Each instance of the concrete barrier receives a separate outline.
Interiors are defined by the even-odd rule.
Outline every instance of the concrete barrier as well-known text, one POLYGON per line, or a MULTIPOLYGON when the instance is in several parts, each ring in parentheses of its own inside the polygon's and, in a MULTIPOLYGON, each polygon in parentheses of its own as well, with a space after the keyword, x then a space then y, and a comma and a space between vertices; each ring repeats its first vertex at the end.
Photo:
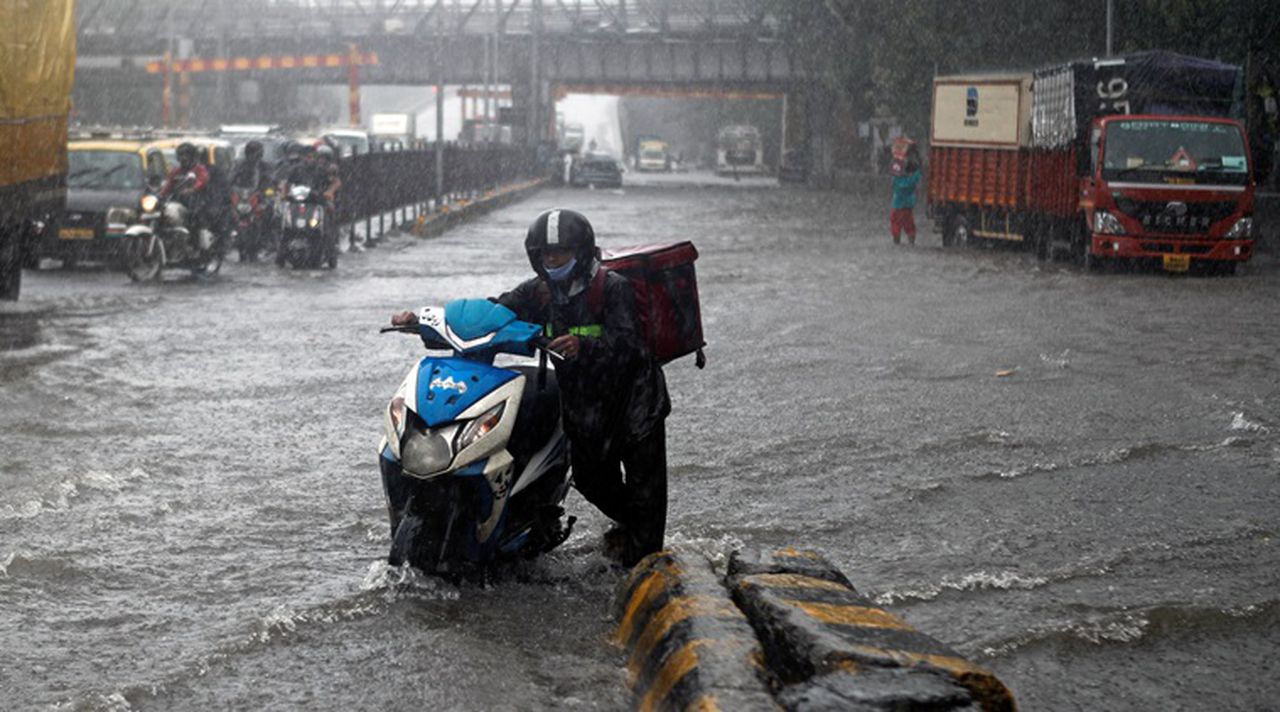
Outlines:
POLYGON ((668 550, 654 554, 641 561, 621 584, 616 599, 617 643, 630 652, 627 666, 636 709, 646 712, 655 710, 746 711, 779 709, 768 689, 762 651, 749 622, 732 601, 710 562, 703 555, 668 550))
POLYGON ((735 554, 730 562, 727 582, 735 602, 746 614, 762 643, 768 667, 782 686, 777 698, 787 710, 890 709, 965 709, 976 706, 988 712, 1005 712, 1017 709, 1011 692, 989 671, 967 661, 949 647, 915 629, 859 594, 838 569, 814 552, 786 549, 753 555, 735 554))

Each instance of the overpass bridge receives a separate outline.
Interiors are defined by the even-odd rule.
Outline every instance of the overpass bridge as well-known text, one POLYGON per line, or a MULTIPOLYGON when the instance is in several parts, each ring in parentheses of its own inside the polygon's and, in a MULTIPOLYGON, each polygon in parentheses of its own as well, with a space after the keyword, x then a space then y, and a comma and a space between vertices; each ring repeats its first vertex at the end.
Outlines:
MULTIPOLYGON (((522 116, 529 141, 549 136, 555 98, 569 91, 667 96, 782 97, 795 92, 802 74, 780 32, 780 19, 765 0, 216 0, 81 0, 79 6, 80 54, 77 105, 85 115, 150 113, 129 123, 156 123, 166 78, 146 69, 165 58, 257 58, 274 55, 301 56, 358 51, 375 55, 378 63, 359 66, 358 81, 365 84, 509 86, 515 116, 522 116)), ((255 118, 287 108, 300 85, 352 82, 356 71, 321 65, 288 71, 256 69, 205 71, 182 77, 182 86, 190 86, 198 115, 210 121, 255 118), (246 82, 258 88, 256 95, 236 90, 246 82)))

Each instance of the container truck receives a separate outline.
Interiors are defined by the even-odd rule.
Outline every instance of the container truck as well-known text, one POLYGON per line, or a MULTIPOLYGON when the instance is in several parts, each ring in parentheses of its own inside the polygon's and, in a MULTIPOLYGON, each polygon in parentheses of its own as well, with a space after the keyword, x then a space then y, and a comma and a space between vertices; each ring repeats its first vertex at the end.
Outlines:
POLYGON ((938 77, 934 83, 927 207, 948 246, 984 239, 1026 243, 1044 260, 1067 254, 1090 268, 1118 259, 1155 261, 1168 271, 1185 272, 1197 261, 1231 272, 1254 252, 1254 185, 1245 128, 1239 119, 1243 111, 1240 67, 1157 50, 1108 59, 1074 62, 1027 73, 938 77))
POLYGON ((37 244, 44 233, 54 229, 65 208, 70 95, 74 79, 76 40, 74 0, 43 0, 39 2, 9 3, 0 37, 0 299, 17 300, 20 291, 22 267, 34 265, 37 244))

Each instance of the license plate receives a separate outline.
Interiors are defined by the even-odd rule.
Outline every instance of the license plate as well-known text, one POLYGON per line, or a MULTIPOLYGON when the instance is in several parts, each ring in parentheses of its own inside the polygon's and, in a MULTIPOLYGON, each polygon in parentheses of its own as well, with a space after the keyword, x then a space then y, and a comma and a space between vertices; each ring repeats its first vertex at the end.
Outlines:
POLYGON ((90 240, 94 238, 95 234, 93 228, 64 228, 59 230, 59 239, 68 240, 90 240))
POLYGON ((1163 255, 1163 269, 1170 272, 1186 272, 1190 269, 1191 259, 1191 255, 1171 254, 1163 255))

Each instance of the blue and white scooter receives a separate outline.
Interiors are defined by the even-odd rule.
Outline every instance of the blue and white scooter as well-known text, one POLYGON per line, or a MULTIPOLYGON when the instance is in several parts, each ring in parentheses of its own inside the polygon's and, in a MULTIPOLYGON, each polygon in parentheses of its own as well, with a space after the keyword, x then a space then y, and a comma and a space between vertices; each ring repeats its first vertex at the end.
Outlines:
POLYGON ((428 349, 451 351, 449 356, 428 355, 410 369, 388 406, 379 459, 393 537, 388 562, 397 566, 406 562, 426 572, 465 572, 503 559, 533 556, 556 547, 568 537, 574 519, 564 522, 562 503, 570 486, 568 442, 561 426, 559 392, 547 365, 546 339, 538 325, 518 321, 511 310, 486 300, 470 299, 419 310, 418 324, 382 329, 418 334, 428 349), (541 351, 539 366, 495 367, 492 362, 499 353, 531 356, 541 351))

